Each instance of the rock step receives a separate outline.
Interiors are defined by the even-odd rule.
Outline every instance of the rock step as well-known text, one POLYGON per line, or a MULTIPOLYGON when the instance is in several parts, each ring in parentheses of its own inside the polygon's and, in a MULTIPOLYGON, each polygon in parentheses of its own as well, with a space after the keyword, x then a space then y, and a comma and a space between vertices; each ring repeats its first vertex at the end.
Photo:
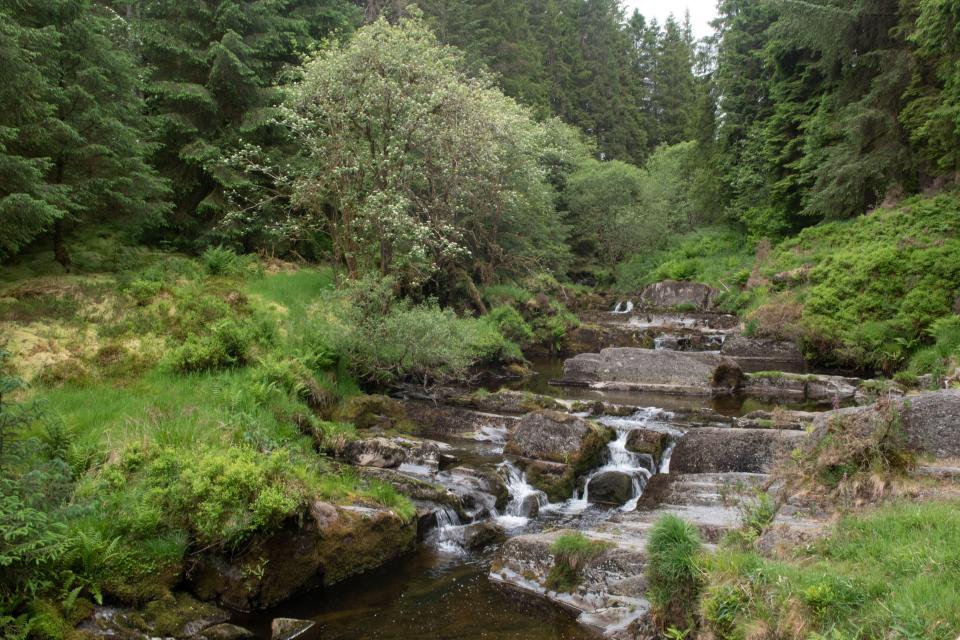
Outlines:
POLYGON ((547 588, 546 582, 555 561, 550 547, 566 531, 560 530, 517 536, 504 544, 491 568, 490 578, 495 583, 540 596, 578 612, 580 621, 598 629, 612 637, 634 637, 637 628, 649 626, 649 606, 644 597, 647 587, 645 575, 647 542, 655 522, 665 514, 678 515, 698 527, 708 549, 713 549, 723 533, 741 524, 741 502, 752 498, 752 488, 769 480, 767 475, 743 473, 709 473, 685 475, 660 474, 651 480, 657 506, 617 515, 608 520, 580 533, 591 540, 607 543, 612 546, 581 568, 581 581, 573 593, 558 593, 547 588), (670 500, 660 502, 664 496, 670 500))

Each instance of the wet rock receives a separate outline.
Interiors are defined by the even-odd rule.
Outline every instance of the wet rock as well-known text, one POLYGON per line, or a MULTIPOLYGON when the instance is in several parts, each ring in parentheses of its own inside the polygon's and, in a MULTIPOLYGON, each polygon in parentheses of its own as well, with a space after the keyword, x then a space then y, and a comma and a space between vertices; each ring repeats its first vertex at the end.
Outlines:
POLYGON ((793 342, 762 338, 752 338, 737 334, 728 337, 721 348, 721 354, 735 360, 744 371, 786 371, 798 373, 804 373, 806 369, 806 362, 799 348, 793 342))
POLYGON ((448 402, 453 405, 471 408, 480 411, 494 413, 523 414, 541 409, 562 409, 561 405, 554 399, 548 396, 526 392, 502 389, 492 393, 475 392, 471 394, 451 397, 448 402))
POLYGON ((602 349, 612 347, 653 347, 653 340, 645 330, 631 327, 627 324, 608 324, 584 323, 567 333, 565 352, 574 354, 588 352, 596 352, 602 349))
POLYGON ((525 460, 523 463, 529 484, 545 493, 551 502, 560 502, 571 497, 578 480, 578 475, 571 466, 566 464, 534 460, 525 460))
POLYGON ((187 593, 177 592, 149 602, 140 609, 132 609, 109 606, 99 606, 94 608, 92 616, 78 627, 88 635, 96 637, 140 640, 149 637, 160 637, 182 639, 196 638, 208 629, 225 622, 229 619, 229 613, 208 603, 199 602, 187 593))
POLYGON ((647 286, 640 294, 640 303, 646 307, 661 308, 690 307, 701 312, 710 308, 716 295, 716 290, 704 284, 691 282, 668 280, 664 280, 647 286))
POLYGON ((509 439, 505 448, 506 453, 530 459, 576 465, 581 463, 595 466, 600 453, 612 434, 609 430, 578 417, 555 411, 545 410, 528 414, 522 418, 509 439))
POLYGON ((488 517, 494 509, 503 510, 509 501, 509 491, 504 481, 496 472, 485 469, 477 469, 461 466, 442 472, 438 477, 438 481, 443 483, 449 490, 458 496, 463 506, 464 512, 471 517, 488 517))
POLYGON ((534 518, 539 515, 540 505, 540 498, 539 494, 530 494, 523 498, 520 504, 517 516, 529 518, 534 518))
POLYGON ((271 640, 293 640, 303 635, 316 625, 313 621, 288 618, 275 618, 271 624, 271 640))
POLYGON ((606 471, 595 476, 588 482, 588 502, 595 504, 622 505, 632 498, 633 480, 628 474, 617 471, 606 471))
POLYGON ((613 431, 572 415, 551 411, 539 411, 528 415, 521 419, 505 447, 505 453, 519 457, 518 462, 525 467, 529 483, 545 493, 551 501, 558 501, 571 497, 577 477, 599 465, 607 443, 613 436, 613 431))
POLYGON ((561 384, 586 385, 596 388, 643 390, 677 394, 710 395, 719 391, 730 392, 738 385, 742 376, 737 364, 716 354, 697 352, 678 352, 646 349, 612 348, 603 350, 598 354, 581 354, 565 361, 561 384))
POLYGON ((439 468, 440 445, 435 442, 405 438, 396 438, 377 437, 346 442, 337 455, 351 464, 358 466, 393 469, 408 465, 415 469, 420 469, 426 472, 436 472, 439 468))
POLYGON ((233 624, 223 623, 205 629, 200 636, 205 640, 247 640, 255 637, 253 633, 247 629, 233 624))
POLYGON ((753 473, 766 473, 779 460, 800 444, 805 436, 805 432, 755 429, 715 428, 702 428, 689 431, 679 440, 672 454, 670 465, 671 474, 692 474, 732 472, 753 473))
POLYGON ((506 538, 506 532, 504 527, 493 521, 489 520, 468 525, 463 528, 463 546, 468 550, 477 551, 489 546, 503 542, 506 538))
POLYGON ((660 462, 663 452, 669 443, 669 437, 666 433, 645 429, 635 429, 629 433, 625 445, 626 449, 631 452, 641 454, 649 454, 658 466, 660 462))
POLYGON ((486 427, 501 429, 512 428, 517 418, 480 413, 466 408, 418 401, 411 400, 402 402, 410 419, 416 426, 417 432, 422 435, 450 436, 482 431, 486 427))
POLYGON ((784 400, 800 402, 806 401, 824 404, 848 401, 854 399, 857 387, 861 384, 859 379, 839 376, 815 375, 811 374, 805 375, 794 374, 776 371, 748 374, 746 381, 741 388, 742 393, 749 396, 769 400, 784 400))
POLYGON ((291 518, 272 534, 256 536, 235 552, 208 550, 198 554, 187 581, 191 589, 201 600, 216 601, 231 609, 243 611, 266 608, 281 602, 302 591, 321 586, 329 586, 349 577, 377 567, 412 549, 416 535, 416 523, 413 519, 406 521, 390 510, 355 506, 336 506, 318 500, 300 517, 291 518))

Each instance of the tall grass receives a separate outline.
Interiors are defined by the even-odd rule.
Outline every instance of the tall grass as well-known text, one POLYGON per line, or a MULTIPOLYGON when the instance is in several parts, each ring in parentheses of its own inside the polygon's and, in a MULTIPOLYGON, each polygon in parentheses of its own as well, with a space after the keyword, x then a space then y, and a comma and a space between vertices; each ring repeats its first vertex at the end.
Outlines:
POLYGON ((783 561, 768 560, 752 552, 722 551, 708 561, 709 586, 701 608, 705 623, 718 639, 741 638, 751 630, 765 629, 768 633, 760 637, 861 638, 884 638, 954 640, 960 632, 960 505, 955 500, 920 503, 898 503, 880 508, 867 515, 848 515, 841 520, 830 535, 817 544, 795 549, 796 557, 783 561))
POLYGON ((648 593, 655 618, 662 629, 675 628, 683 630, 691 627, 694 620, 695 605, 701 586, 701 577, 697 560, 704 549, 697 528, 676 515, 668 514, 658 519, 652 527, 647 547, 648 559, 647 563, 648 593))

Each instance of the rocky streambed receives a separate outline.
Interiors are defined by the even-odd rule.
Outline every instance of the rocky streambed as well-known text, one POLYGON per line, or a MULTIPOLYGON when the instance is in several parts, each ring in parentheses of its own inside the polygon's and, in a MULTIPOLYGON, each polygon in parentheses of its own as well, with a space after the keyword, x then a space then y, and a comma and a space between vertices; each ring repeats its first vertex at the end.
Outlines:
MULTIPOLYGON (((756 365, 792 358, 790 348, 742 338, 728 318, 715 314, 641 311, 620 301, 614 311, 595 315, 589 350, 560 362, 540 362, 538 375, 499 391, 447 389, 426 396, 421 389, 400 390, 394 397, 367 398, 361 439, 342 443, 336 454, 363 475, 390 483, 416 504, 416 521, 402 526, 389 511, 314 505, 306 523, 252 545, 234 557, 201 557, 191 577, 194 594, 235 610, 255 610, 192 628, 189 636, 226 640, 231 637, 352 639, 357 638, 651 638, 645 576, 647 536, 654 521, 665 513, 677 514, 697 526, 710 545, 739 523, 744 506, 756 498, 755 488, 769 486, 771 468, 834 412, 870 412, 877 395, 896 399, 903 392, 891 384, 863 383, 856 378, 788 372, 758 373, 756 365), (550 578, 557 561, 551 548, 559 537, 571 531, 602 544, 603 551, 580 568, 577 584, 560 587, 550 578), (356 553, 364 554, 363 576, 353 577, 356 553), (631 325, 645 324, 642 334, 630 338, 631 325), (687 340, 692 333, 719 337, 687 340), (602 341, 617 335, 612 347, 602 341)), ((950 425, 960 413, 960 391, 906 404, 911 441, 942 456, 960 456, 960 441, 950 425)), ((783 512, 777 522, 797 533, 821 526, 816 521, 783 512)))

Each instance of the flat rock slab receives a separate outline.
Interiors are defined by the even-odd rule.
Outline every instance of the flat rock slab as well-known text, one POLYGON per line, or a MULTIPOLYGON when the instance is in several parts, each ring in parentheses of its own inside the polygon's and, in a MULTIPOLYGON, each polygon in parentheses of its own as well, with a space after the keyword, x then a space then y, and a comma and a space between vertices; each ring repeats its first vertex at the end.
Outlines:
POLYGON ((677 443, 672 455, 670 465, 671 473, 723 473, 728 472, 767 473, 779 459, 801 443, 807 435, 803 431, 758 429, 721 428, 705 427, 688 431, 677 443))
MULTIPOLYGON (((735 373, 740 370, 732 362, 712 353, 690 352, 627 348, 604 348, 599 354, 581 354, 565 361, 560 384, 581 385, 604 388, 658 391, 668 393, 702 395, 711 395, 715 389, 715 377, 721 365, 733 367, 735 373)), ((736 380, 730 386, 736 386, 740 377, 735 375, 736 380)))

